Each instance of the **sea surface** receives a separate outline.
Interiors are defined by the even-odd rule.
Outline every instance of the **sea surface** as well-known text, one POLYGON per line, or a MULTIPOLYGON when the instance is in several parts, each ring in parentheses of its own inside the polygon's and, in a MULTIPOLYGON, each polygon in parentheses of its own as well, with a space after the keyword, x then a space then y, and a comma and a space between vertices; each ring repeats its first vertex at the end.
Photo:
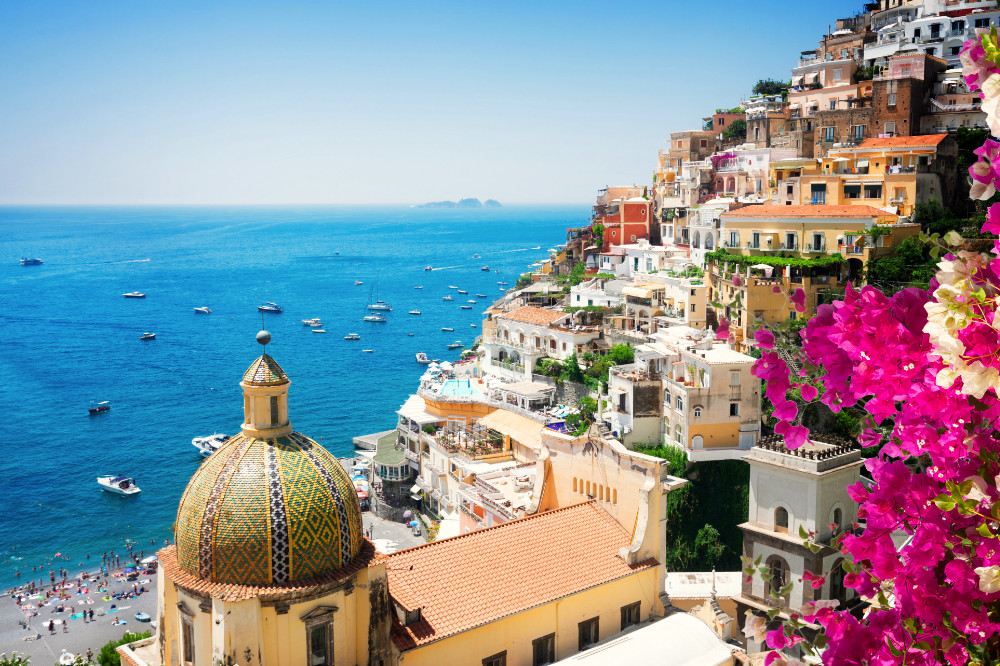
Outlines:
POLYGON ((456 339, 470 346, 478 334, 484 308, 503 293, 498 281, 511 283, 565 237, 565 229, 587 223, 587 206, 509 207, 498 209, 432 209, 368 206, 350 207, 0 207, 0 399, 5 417, 0 459, 0 588, 43 575, 54 565, 78 571, 77 562, 99 563, 101 552, 120 549, 126 537, 149 553, 170 537, 180 495, 201 460, 191 443, 192 436, 237 432, 242 419, 241 375, 262 350, 254 339, 262 324, 257 306, 269 300, 284 306, 284 313, 262 315, 272 340, 267 349, 291 378, 289 409, 293 426, 340 456, 350 455, 354 436, 394 428, 397 409, 415 389, 423 368, 413 359, 420 350, 441 361, 459 358, 445 346, 456 339), (100 490, 95 478, 105 473, 134 476, 143 493, 123 498, 100 490), (378 297, 394 306, 385 324, 360 321, 378 280, 378 297), (327 334, 312 333, 300 320, 321 317, 327 334), (110 400, 110 412, 89 416, 91 402, 110 400), (41 266, 19 266, 21 256, 42 258, 41 266), (124 292, 146 292, 146 299, 125 299, 124 292), (156 332, 155 341, 139 341, 143 332, 156 332), (342 339, 351 331, 361 334, 360 342, 342 339), (478 301, 471 311, 459 309, 469 299, 478 301), (199 306, 211 307, 211 315, 193 312, 199 306))

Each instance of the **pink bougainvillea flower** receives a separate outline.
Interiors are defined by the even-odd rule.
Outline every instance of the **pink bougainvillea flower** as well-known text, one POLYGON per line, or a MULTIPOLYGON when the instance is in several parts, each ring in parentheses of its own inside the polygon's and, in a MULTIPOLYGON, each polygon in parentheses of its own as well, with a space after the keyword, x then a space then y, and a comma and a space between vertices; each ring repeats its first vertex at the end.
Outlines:
POLYGON ((801 313, 806 311, 805 303, 806 293, 802 288, 797 288, 791 293, 790 300, 794 306, 796 311, 801 313))
POLYGON ((774 348, 775 339, 774 335, 771 331, 762 328, 754 332, 754 339, 760 348, 769 350, 774 348))
POLYGON ((812 402, 817 398, 818 394, 818 389, 814 386, 807 384, 801 385, 800 391, 802 398, 805 402, 812 402))
POLYGON ((974 151, 980 159, 968 169, 973 181, 970 190, 970 197, 977 200, 987 200, 997 192, 997 185, 1000 181, 1000 143, 987 139, 983 145, 974 151))
POLYGON ((782 292, 782 288, 778 285, 774 285, 776 286, 772 286, 772 293, 777 294, 781 294, 782 292))
POLYGON ((743 286, 743 282, 739 275, 738 274, 734 274, 732 280, 732 284, 737 287, 739 287, 743 286))
POLYGON ((716 331, 716 339, 724 340, 729 338, 729 321, 726 319, 722 319, 719 323, 719 325, 716 331))
POLYGON ((982 229, 983 232, 993 234, 1000 235, 1000 203, 994 203, 989 207, 987 217, 982 229))

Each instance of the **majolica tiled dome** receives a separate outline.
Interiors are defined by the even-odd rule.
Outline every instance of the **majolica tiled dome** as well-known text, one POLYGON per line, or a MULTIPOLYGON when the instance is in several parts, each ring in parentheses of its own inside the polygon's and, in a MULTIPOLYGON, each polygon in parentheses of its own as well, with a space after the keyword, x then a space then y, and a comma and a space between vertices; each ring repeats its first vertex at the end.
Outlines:
MULTIPOLYGON (((358 497, 349 476, 333 455, 308 437, 294 432, 286 436, 261 441, 241 433, 231 438, 199 468, 190 481, 180 503, 176 526, 178 564, 182 569, 207 581, 246 585, 278 585, 313 578, 335 570, 349 563, 357 554, 363 542, 363 525, 358 497)), ((268 357, 264 355, 247 372, 259 368, 268 357)), ((279 383, 272 374, 270 383, 279 383)))
POLYGON ((290 383, 286 374, 274 359, 265 353, 260 357, 254 361, 244 374, 242 381, 249 384, 261 386, 270 386, 290 383))

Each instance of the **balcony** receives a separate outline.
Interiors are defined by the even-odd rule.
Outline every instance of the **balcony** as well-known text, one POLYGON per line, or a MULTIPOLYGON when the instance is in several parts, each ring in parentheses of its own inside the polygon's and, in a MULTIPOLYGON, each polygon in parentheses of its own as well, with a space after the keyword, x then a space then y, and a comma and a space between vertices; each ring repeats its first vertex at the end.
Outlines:
POLYGON ((420 458, 419 454, 416 453, 407 449, 404 449, 404 454, 407 460, 414 462, 419 462, 420 458))
POLYGON ((827 252, 826 248, 825 243, 818 243, 814 244, 810 243, 805 246, 805 252, 827 252))

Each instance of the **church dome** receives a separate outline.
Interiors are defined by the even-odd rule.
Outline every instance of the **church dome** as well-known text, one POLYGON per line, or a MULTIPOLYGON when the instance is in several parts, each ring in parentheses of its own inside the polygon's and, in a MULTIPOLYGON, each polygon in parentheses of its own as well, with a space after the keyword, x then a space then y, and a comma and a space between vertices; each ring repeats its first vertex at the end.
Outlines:
POLYGON ((363 542, 363 525, 359 499, 347 472, 331 453, 306 436, 294 432, 272 439, 258 439, 243 433, 234 436, 208 458, 191 479, 180 502, 176 526, 177 556, 181 569, 206 581, 247 585, 278 585, 311 579, 344 567, 356 556, 363 542))
POLYGON ((243 375, 243 382, 247 384, 258 386, 272 386, 290 383, 286 374, 274 359, 265 353, 262 356, 255 360, 243 375))

